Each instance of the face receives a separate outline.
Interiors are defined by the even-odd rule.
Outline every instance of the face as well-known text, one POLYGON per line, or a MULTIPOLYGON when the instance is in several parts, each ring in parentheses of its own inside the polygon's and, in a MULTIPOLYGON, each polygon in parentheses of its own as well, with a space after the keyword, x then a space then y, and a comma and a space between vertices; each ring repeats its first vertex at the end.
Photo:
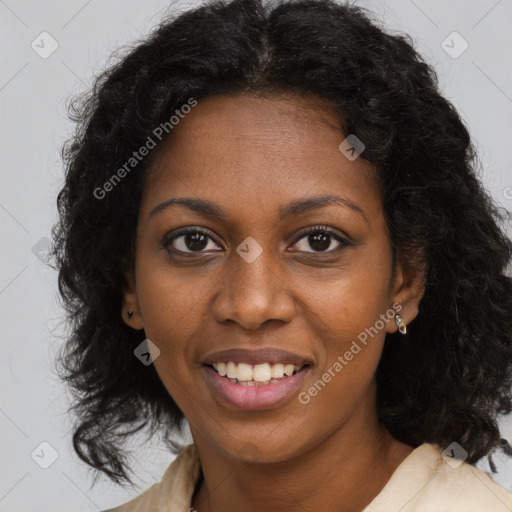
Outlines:
POLYGON ((285 96, 265 99, 242 95, 207 99, 198 103, 174 128, 148 176, 140 206, 135 263, 135 278, 126 291, 123 319, 135 329, 144 329, 146 336, 161 352, 153 362, 165 387, 188 419, 192 433, 231 456, 245 457, 244 451, 250 445, 262 460, 279 461, 308 450, 342 428, 375 417, 375 375, 386 332, 394 332, 393 303, 407 323, 415 317, 421 293, 416 280, 397 263, 394 274, 389 235, 382 208, 382 200, 372 167, 362 157, 350 161, 337 147, 346 137, 337 127, 336 118, 319 99, 285 96), (282 369, 276 362, 302 370, 291 376, 278 377, 282 369), (235 383, 251 377, 257 381, 255 386, 235 383), (246 349, 221 356, 216 352, 234 349, 246 349), (277 379, 266 386, 257 383, 270 377, 277 379), (136 310, 131 319, 125 315, 128 309, 136 310), (315 201, 330 195, 331 200, 315 201), (169 201, 184 198, 190 202, 169 201))

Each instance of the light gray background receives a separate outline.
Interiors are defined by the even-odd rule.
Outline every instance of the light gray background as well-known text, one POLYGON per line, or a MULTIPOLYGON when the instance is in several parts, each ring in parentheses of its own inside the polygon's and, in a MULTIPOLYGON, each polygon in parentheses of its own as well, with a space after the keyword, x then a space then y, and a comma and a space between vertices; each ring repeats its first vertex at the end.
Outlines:
MULTIPOLYGON (((55 200, 62 183, 62 168, 59 156, 60 145, 70 135, 71 125, 66 117, 65 100, 90 86, 93 76, 104 66, 113 50, 146 34, 171 4, 163 0, 55 1, 0 0, 1 45, 0 92, 1 118, 1 159, 0 218, 2 246, 0 272, 1 361, 0 430, 0 512, 66 512, 104 509, 126 501, 159 480, 173 456, 157 446, 134 449, 135 471, 140 477, 138 490, 126 491, 103 480, 92 490, 89 470, 72 452, 66 392, 51 372, 53 355, 62 342, 63 327, 58 325, 63 315, 56 302, 56 274, 43 264, 45 241, 56 218, 55 200), (30 456, 41 442, 48 442, 59 456, 48 469, 41 469, 30 456), (58 44, 57 50, 44 60, 30 47, 43 31, 48 31, 58 44)), ((482 177, 495 199, 510 210, 512 206, 512 75, 510 52, 512 45, 512 0, 422 0, 359 1, 370 7, 389 29, 408 32, 414 37, 418 50, 437 68, 443 93, 453 101, 467 123, 477 144, 484 171, 482 177), (468 49, 454 60, 440 45, 455 30, 469 43, 468 49)), ((494 479, 512 492, 512 462, 497 460, 500 472, 494 479)), ((504 421, 503 434, 512 441, 512 421, 504 421)), ((448 40, 452 53, 460 49, 460 43, 451 36, 448 40)), ((39 449, 40 459, 48 458, 49 449, 39 449)), ((183 10, 192 4, 182 3, 173 8, 183 10)), ((485 470, 489 466, 485 462, 478 467, 485 470)))

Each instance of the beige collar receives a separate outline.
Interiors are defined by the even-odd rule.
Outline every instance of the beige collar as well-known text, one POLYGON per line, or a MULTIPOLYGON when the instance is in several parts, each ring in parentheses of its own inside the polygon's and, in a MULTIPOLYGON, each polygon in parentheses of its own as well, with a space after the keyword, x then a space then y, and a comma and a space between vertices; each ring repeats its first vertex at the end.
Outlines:
MULTIPOLYGON (((447 463, 442 456, 442 450, 435 444, 424 443, 412 451, 400 464, 382 490, 362 512, 512 512, 512 494, 494 482, 487 474, 464 462, 459 465, 447 463)), ((192 498, 201 470, 200 463, 195 445, 191 443, 181 451, 165 472, 161 481, 133 500, 122 506, 105 512, 190 512, 192 498)))

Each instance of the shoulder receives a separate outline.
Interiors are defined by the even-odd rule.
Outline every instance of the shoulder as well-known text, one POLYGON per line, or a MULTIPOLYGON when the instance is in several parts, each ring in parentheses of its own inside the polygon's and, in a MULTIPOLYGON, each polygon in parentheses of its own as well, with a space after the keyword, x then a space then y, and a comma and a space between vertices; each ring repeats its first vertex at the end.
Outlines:
POLYGON ((402 512, 489 512, 510 512, 512 508, 512 494, 494 482, 487 473, 479 470, 472 465, 462 461, 442 456, 443 450, 435 444, 425 443, 414 450, 399 466, 383 489, 363 512, 383 512, 398 509, 402 512))
POLYGON ((194 444, 190 444, 182 449, 174 460, 167 469, 160 481, 132 500, 118 507, 103 511, 104 512, 146 512, 150 510, 153 512, 165 512, 169 510, 188 510, 190 505, 195 486, 200 474, 200 464, 194 444))

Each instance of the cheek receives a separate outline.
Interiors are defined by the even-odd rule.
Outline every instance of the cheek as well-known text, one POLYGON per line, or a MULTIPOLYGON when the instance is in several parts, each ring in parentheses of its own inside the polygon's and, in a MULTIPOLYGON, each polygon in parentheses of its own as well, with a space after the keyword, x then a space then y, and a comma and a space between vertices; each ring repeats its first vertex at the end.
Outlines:
POLYGON ((213 284, 211 274, 198 274, 196 270, 179 269, 162 260, 160 256, 159 260, 148 260, 142 263, 137 269, 137 277, 138 283, 137 294, 144 322, 144 327, 149 338, 150 333, 164 341, 173 333, 179 335, 173 339, 180 339, 189 331, 193 331, 194 327, 202 316, 202 306, 213 284))
POLYGON ((391 276, 390 261, 389 266, 385 252, 381 257, 372 253, 372 247, 362 251, 354 252, 347 264, 324 279, 311 279, 303 289, 304 299, 320 317, 326 327, 335 335, 345 339, 350 336, 356 336, 362 331, 374 325, 381 315, 386 313, 390 305, 389 286, 391 276))
POLYGON ((145 335, 159 348, 160 354, 153 364, 169 392, 175 397, 186 382, 189 386, 193 381, 191 370, 195 362, 192 350, 198 339, 204 333, 199 327, 205 318, 206 298, 212 285, 204 276, 192 278, 182 271, 178 272, 164 266, 142 265, 138 270, 138 298, 144 322, 145 335))
POLYGON ((392 267, 392 258, 387 239, 382 236, 371 240, 360 252, 354 262, 347 277, 344 295, 350 311, 348 312, 353 321, 354 326, 360 331, 373 326, 380 315, 386 312, 390 305, 390 286, 392 267))
POLYGON ((385 335, 385 324, 379 317, 381 313, 377 303, 371 297, 359 294, 351 297, 357 297, 357 302, 341 306, 333 301, 330 314, 326 310, 318 323, 324 325, 323 329, 319 324, 317 332, 321 332, 319 345, 324 354, 312 379, 301 398, 301 403, 308 401, 319 416, 330 417, 328 424, 336 423, 351 415, 368 397, 368 389, 374 379, 382 351, 385 335), (332 412, 335 406, 337 413, 332 412))
POLYGON ((385 251, 378 252, 373 248, 368 247, 366 251, 361 251, 347 268, 339 273, 338 277, 327 282, 313 284, 309 286, 309 302, 316 313, 310 315, 310 322, 314 332, 318 333, 325 355, 320 364, 322 371, 328 373, 325 378, 337 382, 331 388, 352 390, 357 394, 357 388, 363 387, 372 379, 379 361, 385 337, 387 323, 393 320, 393 312, 390 308, 389 299, 389 289, 391 260, 385 251))

